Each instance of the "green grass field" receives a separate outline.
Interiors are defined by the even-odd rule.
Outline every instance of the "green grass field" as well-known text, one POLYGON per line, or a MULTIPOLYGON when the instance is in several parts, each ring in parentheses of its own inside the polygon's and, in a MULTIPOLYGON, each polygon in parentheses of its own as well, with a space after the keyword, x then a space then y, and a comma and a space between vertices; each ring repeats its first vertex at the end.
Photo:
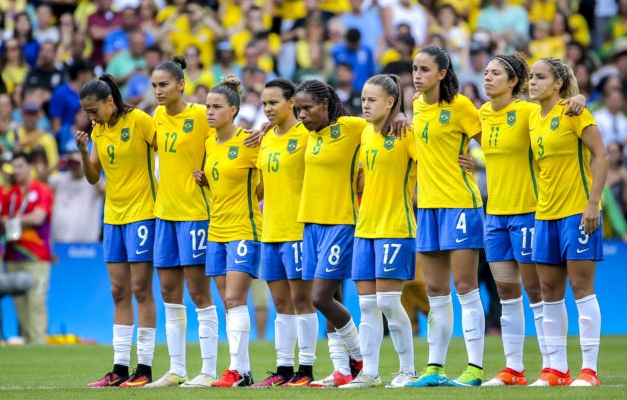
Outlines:
MULTIPOLYGON (((190 389, 178 388, 154 389, 121 389, 117 388, 89 389, 85 387, 86 383, 101 377, 111 366, 112 354, 111 345, 28 346, 0 348, 0 399, 53 399, 72 400, 124 398, 141 399, 193 398, 229 399, 233 398, 278 399, 299 398, 316 399, 327 399, 331 395, 336 399, 368 399, 380 396, 393 396, 397 399, 411 399, 427 396, 431 399, 497 399, 590 399, 599 400, 627 398, 627 336, 603 336, 601 344, 599 375, 603 386, 591 388, 538 388, 518 387, 484 388, 419 388, 393 389, 379 388, 348 390, 335 389, 293 388, 256 389, 244 388, 225 389, 211 388, 190 389)), ((275 368, 274 342, 270 341, 251 342, 250 354, 254 378, 258 381, 265 379, 267 370, 275 368)), ((505 365, 500 337, 486 337, 485 366, 485 378, 489 379, 505 365)), ((449 349, 447 371, 450 378, 456 377, 465 367, 466 357, 462 338, 454 338, 449 349)), ((392 378, 391 374, 398 369, 398 361, 389 338, 384 339, 381 357, 380 373, 385 383, 392 378)), ((531 382, 539 375, 540 361, 535 338, 528 337, 525 349, 527 376, 531 382)), ((320 341, 317 350, 318 357, 314 371, 316 378, 324 377, 332 370, 325 341, 320 341)), ((165 344, 159 344, 156 349, 153 372, 157 379, 168 368, 169 362, 165 344)), ((188 374, 193 378, 200 368, 199 348, 197 343, 188 345, 187 352, 188 374)), ((581 364, 581 357, 577 338, 572 336, 569 340, 569 363, 576 377, 581 364)), ((425 338, 415 338, 416 368, 421 369, 427 361, 427 346, 425 338)), ((228 367, 228 349, 226 343, 220 343, 218 368, 220 372, 228 367)))

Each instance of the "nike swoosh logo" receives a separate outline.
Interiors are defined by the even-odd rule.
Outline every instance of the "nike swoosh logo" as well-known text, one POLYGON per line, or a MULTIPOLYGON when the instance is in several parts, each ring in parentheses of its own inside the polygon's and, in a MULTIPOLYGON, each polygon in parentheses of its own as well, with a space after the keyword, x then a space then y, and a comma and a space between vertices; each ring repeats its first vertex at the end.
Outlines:
POLYGON ((486 120, 489 118, 487 117, 483 117, 482 120, 486 120))
POLYGON ((163 122, 158 122, 157 125, 163 125, 163 122))
POLYGON ((325 272, 330 273, 336 271, 338 268, 337 267, 332 269, 330 269, 327 267, 326 269, 325 267, 325 272))
POLYGON ((532 254, 532 252, 526 252, 522 251, 521 254, 523 256, 527 256, 532 254))
POLYGON ((136 255, 140 255, 145 253, 149 251, 150 250, 141 250, 143 251, 136 250, 136 255))
POLYGON ((533 129, 529 129, 529 132, 531 132, 536 128, 531 128, 533 129))
POLYGON ((475 328, 471 328, 473 329, 466 329, 465 332, 468 332, 466 333, 471 332, 477 329, 475 328))
POLYGON ((246 262, 246 260, 240 260, 236 259, 234 262, 236 263, 234 264, 240 264, 246 262))
POLYGON ((301 272, 303 269, 303 267, 298 268, 298 267, 294 270, 297 272, 301 272))
POLYGON ((193 254, 192 256, 194 259, 202 256, 206 253, 205 252, 201 252, 203 253, 193 254))
POLYGON ((104 136, 104 134, 96 134, 95 137, 100 137, 104 136))
POLYGON ((393 271, 397 269, 396 267, 394 268, 389 268, 389 269, 386 267, 384 267, 383 271, 385 272, 389 272, 393 271))
POLYGON ((581 249, 577 248, 576 252, 579 254, 580 254, 589 250, 589 248, 581 249))
POLYGON ((456 239, 455 241, 456 243, 460 243, 465 241, 469 239, 467 236, 466 238, 460 239, 456 239))

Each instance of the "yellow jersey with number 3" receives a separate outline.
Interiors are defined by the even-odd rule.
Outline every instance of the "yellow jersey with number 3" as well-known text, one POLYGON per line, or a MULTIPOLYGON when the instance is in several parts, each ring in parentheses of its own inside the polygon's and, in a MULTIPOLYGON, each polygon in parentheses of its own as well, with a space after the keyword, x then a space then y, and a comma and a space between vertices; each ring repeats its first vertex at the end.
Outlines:
POLYGON ((209 216, 210 193, 205 188, 201 188, 195 181, 193 170, 202 168, 205 155, 204 144, 211 130, 206 119, 206 106, 189 102, 183 111, 176 115, 168 115, 164 106, 158 106, 155 111, 154 118, 156 123, 159 164, 159 175, 160 185, 163 189, 158 194, 155 209, 155 215, 163 220, 174 221, 192 221, 207 220, 209 216))
POLYGON ((491 102, 485 103, 479 111, 482 128, 481 144, 486 160, 486 175, 488 198, 486 213, 494 215, 516 215, 534 212, 537 204, 537 181, 538 168, 531 151, 529 135, 529 116, 533 110, 539 108, 539 105, 521 100, 516 100, 497 112, 493 110, 491 102))
POLYGON ((415 139, 412 131, 408 129, 407 136, 399 139, 392 135, 386 136, 374 131, 373 125, 368 125, 362 133, 360 152, 360 162, 363 168, 365 181, 355 233, 356 237, 373 239, 378 238, 416 238, 416 222, 412 199, 416 183, 416 163, 417 155, 415 139))
POLYGON ((152 144, 155 136, 155 127, 154 120, 146 113, 138 109, 133 109, 120 118, 113 127, 97 124, 92 128, 91 139, 96 145, 100 161, 106 180, 106 192, 104 210, 104 222, 108 224, 119 225, 150 219, 154 219, 154 206, 157 193, 157 185, 154 174, 155 156, 152 144))
POLYGON ((216 242, 229 242, 237 240, 249 240, 260 241, 262 232, 261 227, 261 213, 256 190, 260 182, 259 172, 257 165, 259 146, 253 148, 245 146, 243 142, 246 135, 242 128, 238 128, 233 137, 223 143, 218 143, 216 133, 212 134, 205 143, 206 159, 204 167, 204 172, 212 194, 212 200, 208 240, 216 242))
POLYGON ((596 123, 591 113, 586 108, 579 116, 565 116, 568 105, 560 105, 561 99, 546 116, 542 118, 540 108, 533 111, 530 117, 529 132, 533 154, 538 163, 540 171, 538 178, 538 202, 536 212, 536 219, 545 220, 555 220, 582 213, 586 207, 592 186, 592 174, 590 166, 590 151, 581 140, 581 136, 585 128, 596 123))
POLYGON ((416 139, 418 155, 418 208, 476 208, 482 206, 482 201, 478 186, 472 174, 464 170, 458 163, 458 156, 468 152, 469 139, 481 132, 481 127, 477 109, 467 97, 457 94, 450 103, 427 104, 421 94, 413 103, 413 120, 412 125, 416 139))
POLYGON ((302 123, 298 122, 280 137, 276 135, 274 129, 267 133, 263 138, 257 162, 257 166, 263 177, 264 194, 263 217, 263 227, 262 242, 273 242, 300 241, 303 237, 303 224, 297 221, 305 168, 304 156, 309 132, 302 123))
POLYGON ((356 225, 358 209, 356 190, 358 171, 358 159, 361 133, 368 123, 361 118, 344 116, 339 118, 336 123, 328 126, 318 132, 310 132, 305 155, 305 170, 302 194, 298 217, 298 222, 333 225, 345 224, 350 225, 356 225))

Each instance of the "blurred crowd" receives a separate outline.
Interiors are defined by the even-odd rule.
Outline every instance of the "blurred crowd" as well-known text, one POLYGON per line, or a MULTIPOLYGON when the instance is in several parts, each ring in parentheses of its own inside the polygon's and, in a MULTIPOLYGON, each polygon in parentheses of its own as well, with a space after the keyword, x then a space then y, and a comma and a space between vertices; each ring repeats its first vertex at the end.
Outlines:
MULTIPOLYGON (((230 73, 240 76, 246 91, 238 123, 244 127, 259 127, 264 120, 260 94, 265 82, 280 75, 296 82, 316 78, 334 85, 341 99, 356 115, 361 113, 360 93, 365 80, 377 72, 394 73, 401 76, 408 100, 414 95, 411 73, 413 56, 419 47, 436 43, 450 54, 462 86, 461 91, 479 106, 487 99, 483 90, 484 67, 492 54, 524 52, 530 63, 546 55, 560 58, 571 64, 609 150, 608 194, 614 194, 606 234, 627 238, 624 216, 627 210, 627 103, 627 0, 240 0, 52 0, 48 1, 0 0, 0 69, 0 158, 4 163, 17 150, 31 151, 38 178, 58 188, 57 172, 80 174, 73 133, 90 128, 90 122, 80 107, 78 92, 85 82, 106 71, 114 77, 127 101, 151 113, 156 105, 149 77, 156 64, 175 55, 184 55, 187 61, 185 95, 190 101, 203 102, 209 89, 230 73)), ((66 226, 55 229, 55 239, 64 240, 59 232, 69 232, 66 226)), ((4 168, 4 184, 10 179, 10 167, 4 168)), ((94 222, 101 216, 90 206, 94 222)), ((96 193, 93 200, 99 204, 103 199, 96 193)))

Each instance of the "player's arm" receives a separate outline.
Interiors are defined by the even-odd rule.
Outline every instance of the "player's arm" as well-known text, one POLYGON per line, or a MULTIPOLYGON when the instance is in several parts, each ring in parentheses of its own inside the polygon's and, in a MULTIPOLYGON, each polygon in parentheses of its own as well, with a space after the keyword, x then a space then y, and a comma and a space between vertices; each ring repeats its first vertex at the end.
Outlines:
POLYGON ((99 181, 102 170, 102 166, 98 154, 96 142, 92 142, 91 155, 87 147, 87 143, 89 140, 89 134, 83 131, 77 131, 76 136, 76 144, 81 154, 84 173, 88 182, 93 185, 99 181))
POLYGON ((608 155, 599 130, 597 125, 589 125, 582 131, 581 139, 584 144, 590 151, 593 157, 591 168, 593 176, 593 181, 587 205, 584 211, 580 225, 584 225, 584 233, 590 234, 597 230, 600 226, 600 217, 599 204, 606 179, 608 168, 608 155))
POLYGON ((256 193, 258 201, 259 201, 263 200, 264 196, 263 173, 262 175, 261 170, 257 170, 259 171, 259 175, 260 181, 256 189, 256 193))

